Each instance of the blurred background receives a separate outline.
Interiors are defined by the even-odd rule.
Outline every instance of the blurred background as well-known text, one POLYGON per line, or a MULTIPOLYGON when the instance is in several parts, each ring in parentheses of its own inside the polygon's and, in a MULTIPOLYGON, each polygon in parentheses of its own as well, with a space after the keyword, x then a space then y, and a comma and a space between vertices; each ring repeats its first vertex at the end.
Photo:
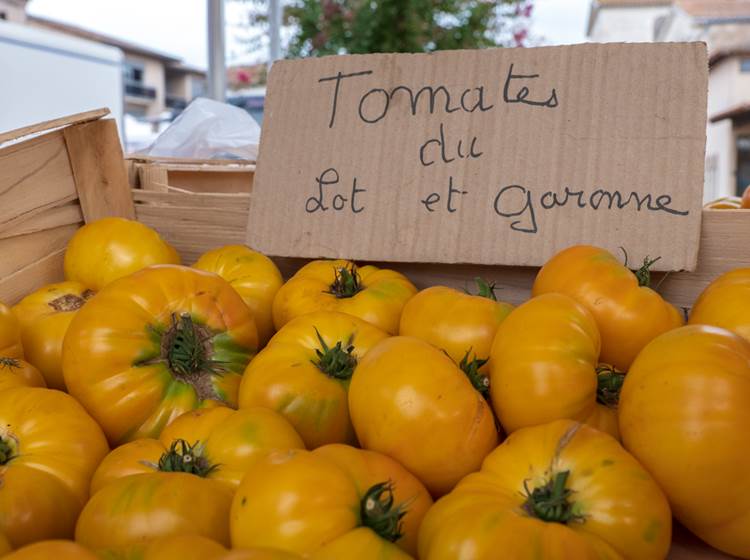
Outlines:
POLYGON ((417 52, 459 48, 520 47, 596 42, 705 41, 709 46, 710 66, 705 193, 706 199, 739 194, 750 181, 750 0, 316 0, 0 0, 0 132, 60 116, 103 106, 112 108, 127 153, 145 148, 197 97, 207 97, 237 105, 262 124, 266 79, 270 65, 278 58, 377 52, 417 52))

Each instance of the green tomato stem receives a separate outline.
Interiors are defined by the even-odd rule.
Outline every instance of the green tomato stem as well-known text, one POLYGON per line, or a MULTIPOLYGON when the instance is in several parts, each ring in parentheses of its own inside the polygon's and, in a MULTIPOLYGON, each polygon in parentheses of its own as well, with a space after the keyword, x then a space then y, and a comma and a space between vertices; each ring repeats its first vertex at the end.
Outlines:
POLYGON ((369 488, 361 500, 360 509, 361 525, 371 529, 382 538, 390 542, 397 542, 403 535, 402 528, 402 520, 407 512, 407 504, 403 503, 398 505, 394 504, 393 485, 391 481, 376 484, 369 488))

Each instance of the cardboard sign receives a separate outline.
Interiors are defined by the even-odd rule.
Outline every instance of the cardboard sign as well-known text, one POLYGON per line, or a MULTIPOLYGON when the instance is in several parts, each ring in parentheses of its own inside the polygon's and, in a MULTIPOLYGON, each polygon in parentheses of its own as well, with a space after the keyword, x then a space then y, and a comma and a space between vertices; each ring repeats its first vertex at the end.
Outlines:
POLYGON ((647 256, 661 256, 655 270, 692 270, 696 264, 700 230, 705 148, 708 63, 704 43, 673 44, 592 44, 558 47, 441 52, 433 54, 382 54, 281 61, 274 64, 269 80, 263 131, 249 217, 248 244, 256 249, 275 256, 350 258, 360 260, 521 265, 539 265, 561 248, 580 243, 596 244, 618 252, 624 246, 633 265, 647 256))

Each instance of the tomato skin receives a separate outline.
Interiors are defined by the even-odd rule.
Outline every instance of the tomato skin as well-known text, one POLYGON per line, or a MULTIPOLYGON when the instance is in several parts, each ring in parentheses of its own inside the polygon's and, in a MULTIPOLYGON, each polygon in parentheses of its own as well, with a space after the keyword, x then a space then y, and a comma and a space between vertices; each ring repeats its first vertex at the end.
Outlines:
POLYGON ((750 340, 750 295, 750 268, 741 268, 724 273, 708 285, 699 296, 691 310, 688 323, 692 325, 703 324, 724 328, 750 340))
POLYGON ((93 552, 82 546, 72 541, 62 540, 46 540, 27 545, 5 556, 2 556, 3 560, 47 560, 51 559, 60 560, 98 560, 98 558, 93 552))
POLYGON ((18 319, 21 326, 21 333, 26 359, 40 370, 50 388, 65 390, 62 368, 62 349, 64 336, 70 323, 78 310, 94 293, 79 282, 63 282, 43 287, 22 299, 12 310, 18 319))
POLYGON ((380 538, 370 528, 360 527, 349 532, 337 538, 320 548, 310 556, 311 560, 334 560, 347 559, 368 560, 413 560, 413 557, 394 544, 380 538))
MULTIPOLYGON (((69 326, 63 345, 63 372, 69 392, 79 400, 99 423, 112 443, 116 444, 143 437, 157 437, 163 428, 179 415, 192 409, 224 403, 235 407, 241 374, 257 346, 257 332, 252 315, 239 296, 226 281, 215 275, 176 265, 162 265, 148 268, 112 283, 93 297, 78 312, 69 326), (196 340, 206 340, 202 350, 207 360, 217 360, 219 368, 200 367, 189 376, 181 375, 170 366, 168 341, 177 346, 178 334, 188 327, 185 321, 190 323, 190 329, 201 329, 193 335, 196 340)), ((193 367, 187 361, 184 367, 193 367)))
POLYGON ((153 541, 146 547, 141 560, 184 560, 192 558, 204 560, 216 560, 225 556, 228 550, 217 542, 203 536, 190 534, 182 534, 161 538, 153 541))
POLYGON ((89 495, 89 482, 96 467, 108 450, 106 441, 100 428, 76 400, 64 393, 49 389, 22 387, 0 391, 0 438, 16 449, 8 462, 0 466, 0 528, 15 548, 39 540, 72 537, 76 518, 89 495))
POLYGON ((46 387, 45 381, 41 373, 32 365, 22 359, 0 357, 0 391, 3 390, 16 387, 46 387))
POLYGON ((585 307, 566 295, 549 293, 535 297, 515 309, 499 328, 490 353, 490 389, 494 409, 504 429, 509 433, 520 428, 543 424, 553 420, 565 418, 581 421, 591 420, 598 427, 608 427, 613 430, 612 414, 599 409, 597 402, 597 367, 600 350, 600 336, 595 320, 585 307))
POLYGON ((648 472, 611 437, 586 425, 569 420, 558 420, 543 425, 517 430, 486 458, 480 472, 470 474, 448 495, 437 502, 426 515, 419 537, 419 557, 423 560, 488 560, 497 558, 497 551, 502 550, 505 557, 520 560, 542 558, 546 560, 593 559, 661 560, 666 557, 671 541, 671 514, 666 498, 648 472), (528 491, 538 488, 562 471, 570 471, 564 487, 571 491, 572 512, 585 517, 564 523, 543 520, 523 509, 528 491))
POLYGON ((401 316, 399 334, 421 339, 444 351, 458 364, 470 352, 472 356, 482 359, 489 358, 491 345, 499 326, 514 308, 509 304, 481 296, 466 294, 454 289, 442 286, 434 286, 421 291, 408 301, 401 316))
POLYGON ((215 273, 225 279, 240 295, 253 313, 258 330, 260 346, 264 346, 275 332, 273 323, 272 308, 274 297, 284 282, 277 266, 266 256, 243 245, 230 245, 210 251, 202 255, 193 267, 202 270, 215 273))
POLYGON ((721 328, 699 325, 691 325, 664 334, 653 341, 639 355, 625 379, 620 401, 619 422, 624 444, 652 474, 670 500, 676 518, 696 535, 720 550, 744 558, 750 558, 750 509, 746 498, 750 484, 750 457, 747 452, 750 442, 750 405, 750 342, 721 328))
POLYGON ((0 557, 1 557, 11 552, 12 548, 10 543, 6 536, 0 532, 0 557))
POLYGON ((116 217, 109 217, 90 222, 80 228, 70 240, 66 249, 64 260, 64 271, 66 280, 76 281, 97 292, 113 281, 152 265, 163 264, 180 264, 180 258, 175 249, 160 237, 156 231, 137 221, 116 217))
POLYGON ((76 525, 76 541, 102 554, 113 554, 135 552, 142 549, 157 538, 188 533, 206 537, 228 547, 229 542, 228 519, 232 495, 231 489, 224 483, 190 474, 179 472, 154 472, 146 474, 136 474, 113 481, 94 494, 83 509, 76 525))
POLYGON ((744 198, 742 199, 739 197, 731 196, 729 197, 723 197, 713 201, 704 205, 704 209, 720 210, 731 209, 738 209, 745 208, 744 203, 744 198))
MULTIPOLYGON (((243 479, 233 501, 230 522, 233 547, 269 547, 305 555, 314 553, 323 547, 363 526, 363 502, 369 490, 367 486, 373 478, 386 475, 377 482, 393 481, 393 503, 406 507, 403 531, 418 530, 418 525, 405 521, 412 515, 410 502, 404 503, 404 496, 411 496, 416 489, 415 501, 419 502, 418 516, 427 503, 423 488, 419 489, 420 483, 400 465, 374 454, 340 445, 331 445, 312 451, 295 451, 267 456, 253 465, 243 479)), ((397 546, 413 546, 417 534, 411 534, 396 541, 397 546)))
POLYGON ((601 335, 601 361, 611 364, 620 371, 627 371, 640 350, 651 340, 660 334, 685 324, 682 315, 678 309, 663 300, 659 294, 650 288, 639 286, 636 276, 606 250, 590 246, 574 246, 560 252, 547 262, 538 273, 532 289, 532 296, 553 292, 567 294, 586 307, 594 316, 601 335))
POLYGON ((498 435, 490 406, 454 362, 441 351, 418 339, 399 336, 383 340, 370 350, 358 365, 349 389, 349 403, 352 422, 362 447, 383 453, 397 460, 424 483, 433 496, 445 495, 465 475, 479 468, 484 457, 497 445, 498 435))
POLYGON ((295 317, 315 311, 340 311, 360 318, 391 334, 398 332, 400 318, 404 305, 417 291, 413 284, 403 275, 392 270, 377 268, 369 265, 355 268, 361 280, 362 290, 351 297, 339 298, 329 292, 336 278, 336 270, 343 269, 351 270, 353 266, 351 262, 343 260, 317 260, 306 264, 290 279, 281 288, 277 293, 273 303, 273 319, 277 331, 295 317))
POLYGON ((741 208, 744 209, 750 209, 750 186, 748 186, 744 191, 741 200, 741 208))
POLYGON ((319 359, 316 352, 324 350, 317 334, 322 337, 328 347, 333 348, 340 342, 345 349, 350 344, 354 347, 352 353, 358 363, 374 345, 388 336, 385 332, 359 318, 335 311, 320 311, 297 317, 285 325, 250 363, 244 373, 239 392, 239 406, 243 408, 251 406, 263 406, 277 411, 290 421, 302 437, 307 447, 311 449, 330 443, 355 443, 356 439, 350 419, 347 393, 350 379, 341 379, 325 373, 315 364, 319 359))
POLYGON ((261 457, 269 453, 291 449, 304 449, 304 444, 291 425, 280 415, 271 410, 259 408, 251 408, 237 411, 224 407, 217 407, 191 411, 179 417, 162 431, 159 439, 140 439, 121 445, 104 458, 94 474, 91 484, 92 494, 119 478, 132 475, 153 472, 161 457, 170 447, 174 441, 182 439, 191 445, 198 443, 203 446, 203 454, 212 465, 219 465, 206 478, 226 483, 232 489, 236 488, 248 468, 261 457))
POLYGON ((0 302, 0 357, 19 358, 23 358, 24 356, 21 340, 21 331, 19 322, 9 307, 0 302))
POLYGON ((290 552, 275 549, 259 548, 252 548, 250 549, 244 548, 242 549, 236 549, 232 550, 226 554, 215 559, 216 560, 302 560, 303 556, 290 552))

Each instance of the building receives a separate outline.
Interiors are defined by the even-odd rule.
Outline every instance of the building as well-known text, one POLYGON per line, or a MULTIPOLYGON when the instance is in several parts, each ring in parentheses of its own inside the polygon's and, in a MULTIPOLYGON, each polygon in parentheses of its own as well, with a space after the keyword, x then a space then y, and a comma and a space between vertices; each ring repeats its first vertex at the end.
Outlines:
POLYGON ((626 41, 705 41, 709 50, 709 84, 707 137, 704 198, 708 200, 742 193, 750 183, 750 0, 593 0, 588 27, 589 39, 599 42, 626 41))
POLYGON ((26 12, 26 0, 0 0, 0 20, 7 20, 81 38, 119 48, 124 53, 123 72, 123 80, 125 107, 125 113, 138 117, 156 119, 169 110, 178 111, 185 107, 192 99, 205 94, 207 86, 206 74, 204 70, 185 65, 180 58, 147 47, 68 24, 31 15, 26 12))

